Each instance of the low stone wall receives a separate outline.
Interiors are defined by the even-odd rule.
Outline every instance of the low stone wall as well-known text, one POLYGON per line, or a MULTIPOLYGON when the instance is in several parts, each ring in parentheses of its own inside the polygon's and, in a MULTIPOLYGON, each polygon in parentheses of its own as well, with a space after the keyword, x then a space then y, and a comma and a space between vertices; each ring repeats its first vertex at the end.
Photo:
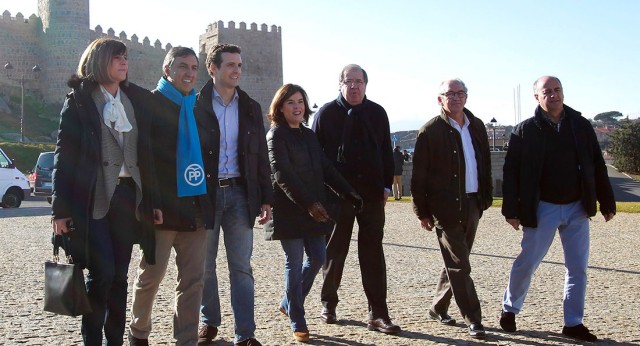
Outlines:
MULTIPOLYGON (((502 151, 491 152, 491 158, 492 176, 494 188, 494 196, 501 197, 502 195, 503 166, 506 155, 506 152, 502 151)), ((413 167, 413 161, 410 162, 406 162, 403 166, 402 182, 403 188, 403 196, 411 196, 410 185, 413 167)))

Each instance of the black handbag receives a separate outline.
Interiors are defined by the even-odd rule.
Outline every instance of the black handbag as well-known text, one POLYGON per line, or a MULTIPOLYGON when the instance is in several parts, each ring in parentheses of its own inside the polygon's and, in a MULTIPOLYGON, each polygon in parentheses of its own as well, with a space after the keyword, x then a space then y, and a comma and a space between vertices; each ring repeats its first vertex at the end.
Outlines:
POLYGON ((53 260, 45 262, 44 311, 50 312, 62 315, 77 316, 92 312, 86 289, 83 272, 81 266, 73 263, 72 256, 66 255, 67 263, 61 263, 59 256, 59 249, 66 240, 63 236, 53 236, 53 260))

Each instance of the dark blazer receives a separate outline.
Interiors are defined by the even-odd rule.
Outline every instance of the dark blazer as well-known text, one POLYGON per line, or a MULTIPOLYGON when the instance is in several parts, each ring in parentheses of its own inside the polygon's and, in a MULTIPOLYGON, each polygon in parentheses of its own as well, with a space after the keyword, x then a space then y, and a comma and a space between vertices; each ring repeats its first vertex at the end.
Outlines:
MULTIPOLYGON (((523 226, 535 228, 537 224, 537 207, 540 200, 540 183, 546 143, 546 132, 542 130, 544 119, 539 105, 533 117, 525 120, 516 126, 511 135, 503 171, 503 197, 502 214, 507 218, 517 218, 523 226)), ((597 213, 596 201, 600 202, 600 210, 602 214, 616 213, 615 200, 605 164, 595 133, 589 121, 578 112, 564 104, 565 118, 561 125, 571 127, 576 146, 581 180, 581 200, 586 213, 591 217, 597 213)))
MULTIPOLYGON (((197 227, 196 222, 196 217, 198 213, 202 216, 205 229, 213 228, 213 215, 210 211, 211 203, 207 194, 197 196, 177 197, 177 140, 180 106, 166 97, 159 90, 153 90, 153 118, 151 134, 152 138, 154 160, 157 172, 162 172, 157 175, 159 196, 161 201, 164 221, 162 225, 156 225, 156 229, 178 231, 195 231, 197 227)), ((219 142, 212 141, 210 133, 214 126, 212 119, 202 119, 196 121, 199 136, 203 162, 205 166, 205 174, 212 173, 206 169, 212 167, 211 161, 214 156, 213 151, 218 151, 219 142)))
MULTIPOLYGON (((451 126, 445 113, 441 113, 422 126, 418 133, 415 146, 411 184, 414 211, 419 219, 434 218, 443 225, 457 224, 463 220, 463 202, 466 198, 466 184, 465 163, 461 135, 456 129, 451 126)), ((492 204, 493 196, 489 142, 485 126, 482 121, 474 116, 466 107, 464 111, 470 123, 469 130, 474 148, 478 174, 478 192, 481 212, 485 210, 492 204)))
MULTIPOLYGON (((92 214, 93 200, 99 167, 103 164, 101 149, 101 127, 102 119, 91 96, 94 89, 98 87, 97 83, 75 78, 68 83, 72 90, 67 96, 62 109, 58 136, 54 157, 54 168, 52 176, 53 189, 52 196, 52 216, 57 219, 71 217, 76 227, 76 232, 86 238, 89 231, 88 224, 92 214)), ((149 91, 130 83, 126 86, 123 82, 120 87, 130 100, 134 108, 138 132, 137 154, 142 184, 143 199, 137 211, 140 216, 137 238, 148 264, 155 264, 155 241, 153 223, 153 208, 160 209, 157 193, 157 187, 150 135, 151 121, 148 102, 151 96, 149 91)), ((74 254, 75 260, 85 263, 88 253, 74 254)))
POLYGON ((394 168, 389 123, 387 114, 383 107, 365 98, 361 104, 352 107, 340 94, 337 99, 322 106, 315 115, 312 127, 317 136, 326 156, 351 185, 362 197, 365 201, 382 200, 384 195, 384 188, 391 189, 394 173, 394 168), (344 144, 344 161, 338 159, 339 147, 344 144), (349 126, 348 116, 352 118, 352 125, 349 126), (348 131, 345 137, 343 131, 348 131))
MULTIPOLYGON (((255 217, 259 215, 262 204, 273 204, 273 191, 271 186, 269 165, 267 151, 264 124, 260 104, 251 98, 238 87, 237 90, 239 98, 239 121, 238 156, 241 175, 246 185, 249 213, 248 217, 251 224, 255 223, 255 217)), ((204 163, 205 167, 208 191, 212 205, 215 211, 216 189, 218 178, 220 129, 212 104, 213 88, 213 80, 210 79, 198 94, 194 113, 198 122, 211 122, 209 143, 211 154, 204 163)))
MULTIPOLYGON (((301 238, 330 234, 333 229, 334 222, 319 222, 314 220, 307 211, 312 204, 319 202, 329 211, 335 209, 327 203, 325 183, 335 191, 344 195, 354 190, 348 183, 337 171, 324 154, 313 131, 303 126, 299 128, 290 128, 288 124, 281 124, 271 129, 267 135, 267 141, 275 198, 273 209, 273 221, 268 223, 265 228, 267 240, 301 238)), ((337 214, 330 215, 335 219, 337 214)))

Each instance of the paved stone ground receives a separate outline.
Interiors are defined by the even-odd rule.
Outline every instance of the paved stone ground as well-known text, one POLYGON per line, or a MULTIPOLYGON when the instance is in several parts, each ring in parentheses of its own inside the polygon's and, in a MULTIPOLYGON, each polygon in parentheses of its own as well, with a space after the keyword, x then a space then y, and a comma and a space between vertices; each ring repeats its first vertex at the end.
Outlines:
MULTIPOLYGON (((561 247, 557 238, 536 274, 523 311, 518 317, 519 332, 503 333, 498 323, 501 296, 507 282, 510 267, 519 249, 520 234, 509 228, 496 208, 489 209, 481 221, 472 257, 473 275, 482 305, 488 336, 484 342, 470 339, 463 324, 451 327, 432 322, 426 317, 438 273, 442 264, 435 235, 420 229, 409 204, 389 202, 387 209, 385 248, 388 271, 389 291, 388 301, 392 318, 405 330, 396 337, 366 330, 366 302, 361 284, 355 239, 349 255, 340 293, 341 301, 338 307, 339 324, 326 326, 317 317, 321 306, 319 299, 319 276, 306 304, 312 345, 424 345, 441 344, 464 345, 562 345, 575 343, 561 335, 562 321, 562 292, 564 271, 561 247)), ((79 319, 54 315, 43 311, 43 263, 50 254, 48 216, 41 212, 15 216, 19 214, 0 209, 0 345, 80 345, 79 319)), ((636 253, 640 248, 640 238, 637 234, 640 214, 620 214, 611 222, 605 224, 600 215, 592 220, 592 239, 585 323, 607 345, 640 345, 640 261, 636 253)), ((282 291, 283 254, 279 242, 264 242, 261 229, 256 226, 253 262, 256 282, 256 310, 257 337, 264 345, 295 345, 287 319, 276 310, 282 291)), ((171 268, 159 293, 155 307, 154 328, 150 341, 154 345, 172 345, 172 314, 175 268, 171 268)), ((215 345, 232 345, 232 316, 230 310, 226 267, 222 249, 219 260, 223 315, 223 325, 215 345)), ((136 249, 128 282, 133 282, 138 254, 136 249)), ((460 320, 459 312, 452 306, 451 315, 460 320)))

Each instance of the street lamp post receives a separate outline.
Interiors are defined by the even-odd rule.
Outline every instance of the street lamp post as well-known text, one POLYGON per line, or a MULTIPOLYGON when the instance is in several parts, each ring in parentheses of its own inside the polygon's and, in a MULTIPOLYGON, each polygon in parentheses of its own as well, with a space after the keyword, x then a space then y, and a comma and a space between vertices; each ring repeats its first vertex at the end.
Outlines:
MULTIPOLYGON (((21 91, 21 104, 20 127, 20 142, 24 142, 24 90, 25 76, 23 72, 22 76, 18 79, 14 79, 9 76, 9 74, 13 67, 9 61, 3 66, 7 74, 7 78, 11 80, 17 81, 20 83, 21 91)), ((36 80, 41 69, 37 64, 32 67, 32 71, 33 71, 35 75, 36 80)))
POLYGON ((495 127, 497 122, 497 120, 493 117, 490 122, 491 122, 493 131, 492 141, 493 143, 492 147, 492 151, 496 151, 495 143, 496 131, 495 127))

